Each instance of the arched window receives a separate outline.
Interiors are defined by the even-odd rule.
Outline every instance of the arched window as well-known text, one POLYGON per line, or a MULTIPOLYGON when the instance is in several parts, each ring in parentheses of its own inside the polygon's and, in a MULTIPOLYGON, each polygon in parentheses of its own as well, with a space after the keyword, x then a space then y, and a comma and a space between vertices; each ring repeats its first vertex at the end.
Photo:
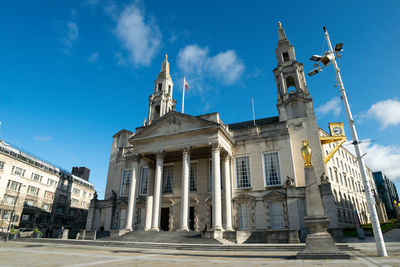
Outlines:
POLYGON ((329 166, 330 176, 330 178, 333 182, 333 177, 332 170, 329 166))
POLYGON ((295 81, 293 77, 292 76, 288 76, 286 79, 286 84, 289 95, 291 93, 293 93, 297 92, 295 81))

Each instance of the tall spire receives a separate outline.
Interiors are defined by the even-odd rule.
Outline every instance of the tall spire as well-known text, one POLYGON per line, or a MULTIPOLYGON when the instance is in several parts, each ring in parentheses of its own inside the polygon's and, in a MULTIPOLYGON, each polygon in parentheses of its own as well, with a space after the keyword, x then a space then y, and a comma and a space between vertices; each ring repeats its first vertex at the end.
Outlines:
POLYGON ((165 55, 165 59, 163 63, 162 62, 162 67, 159 75, 158 78, 166 78, 164 77, 171 79, 169 71, 169 66, 168 57, 166 53, 165 55))
POLYGON ((278 25, 278 43, 281 42, 285 41, 289 42, 286 36, 284 28, 283 29, 282 24, 279 20, 278 25))

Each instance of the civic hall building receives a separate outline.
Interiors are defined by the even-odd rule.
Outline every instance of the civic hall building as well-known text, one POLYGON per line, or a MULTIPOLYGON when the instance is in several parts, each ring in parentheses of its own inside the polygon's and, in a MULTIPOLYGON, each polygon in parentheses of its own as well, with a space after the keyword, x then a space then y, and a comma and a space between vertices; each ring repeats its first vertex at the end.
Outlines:
MULTIPOLYGON (((135 132, 123 129, 113 136, 105 196, 105 200, 93 200, 89 211, 86 230, 115 230, 121 234, 131 231, 202 231, 206 228, 214 239, 242 239, 251 238, 264 242, 299 242, 305 234, 305 192, 304 163, 300 151, 303 140, 307 139, 313 151, 312 161, 317 177, 323 177, 320 187, 326 211, 330 221, 329 229, 334 236, 340 238, 341 227, 354 221, 354 216, 349 215, 350 205, 343 214, 342 199, 334 197, 330 183, 337 181, 324 163, 325 152, 321 146, 320 137, 321 133, 316 121, 312 99, 307 87, 302 63, 297 62, 294 48, 287 38, 283 28, 279 26, 276 53, 278 65, 272 72, 276 81, 278 116, 226 125, 218 113, 193 116, 175 111, 176 102, 173 98, 173 83, 169 70, 169 63, 166 56, 154 86, 154 92, 149 98, 148 118, 142 127, 136 128, 135 132)), ((362 206, 367 219, 369 215, 365 207, 365 196, 357 193, 358 204, 362 206)), ((350 170, 339 168, 351 178, 357 166, 351 165, 350 170)), ((350 200, 354 195, 345 191, 350 200)))

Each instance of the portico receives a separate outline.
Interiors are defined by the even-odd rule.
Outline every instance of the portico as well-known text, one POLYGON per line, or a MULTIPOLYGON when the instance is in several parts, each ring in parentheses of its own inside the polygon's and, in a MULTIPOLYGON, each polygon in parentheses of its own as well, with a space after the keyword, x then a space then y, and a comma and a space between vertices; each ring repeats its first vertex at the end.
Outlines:
MULTIPOLYGON (((141 168, 145 167, 149 168, 147 181, 147 193, 146 198, 144 231, 160 231, 162 208, 169 208, 168 230, 190 231, 190 222, 197 231, 201 231, 207 223, 208 230, 223 231, 222 217, 225 217, 225 226, 228 230, 232 229, 231 181, 232 165, 231 157, 232 153, 232 141, 223 128, 218 124, 195 117, 171 111, 161 121, 155 121, 148 127, 137 128, 137 134, 130 138, 132 149, 129 153, 135 154, 132 166, 132 181, 130 185, 126 225, 126 230, 132 230, 132 224, 135 220, 135 199, 138 195, 137 181, 141 168), (190 218, 190 210, 191 206, 193 210, 192 218, 190 218), (163 128, 162 136, 157 132, 163 128), (170 131, 165 131, 166 126, 170 131), (224 208, 221 206, 224 200, 224 208), (165 169, 168 173, 163 173, 165 169), (162 201, 167 199, 171 201, 162 201)), ((214 114, 216 121, 218 116, 214 114)))

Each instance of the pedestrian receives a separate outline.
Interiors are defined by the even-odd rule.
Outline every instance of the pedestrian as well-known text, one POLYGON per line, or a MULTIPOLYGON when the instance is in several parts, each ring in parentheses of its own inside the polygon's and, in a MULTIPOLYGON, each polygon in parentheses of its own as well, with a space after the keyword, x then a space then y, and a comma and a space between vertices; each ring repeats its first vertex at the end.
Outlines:
POLYGON ((202 232, 202 237, 204 237, 204 236, 207 231, 207 224, 205 224, 205 226, 202 232))
POLYGON ((62 238, 63 237, 64 227, 65 226, 61 226, 59 230, 59 238, 62 238))
POLYGON ((48 238, 49 236, 49 227, 47 227, 45 233, 45 238, 48 238))
POLYGON ((49 237, 52 238, 53 236, 53 231, 52 226, 50 226, 49 233, 49 237))

